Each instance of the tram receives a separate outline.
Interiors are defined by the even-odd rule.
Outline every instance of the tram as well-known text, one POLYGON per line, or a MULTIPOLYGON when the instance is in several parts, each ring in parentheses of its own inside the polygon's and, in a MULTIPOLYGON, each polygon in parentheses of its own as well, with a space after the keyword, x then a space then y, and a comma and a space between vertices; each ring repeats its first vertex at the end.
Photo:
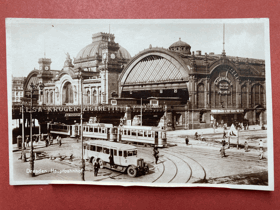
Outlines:
POLYGON ((119 143, 100 140, 93 141, 88 141, 84 143, 84 152, 85 158, 90 160, 91 163, 94 163, 94 159, 99 162, 101 168, 105 167, 124 172, 126 171, 129 176, 134 177, 140 174, 145 174, 149 172, 149 168, 142 158, 137 158, 137 148, 134 146, 119 143))
POLYGON ((55 137, 55 136, 60 135, 65 136, 76 137, 78 135, 77 126, 78 125, 69 125, 57 123, 52 123, 54 124, 49 124, 49 126, 50 134, 55 137))
POLYGON ((156 128, 158 127, 142 126, 122 126, 124 127, 119 127, 118 131, 120 134, 121 139, 118 139, 121 141, 135 143, 141 143, 145 145, 150 145, 158 147, 166 147, 167 145, 166 131, 162 129, 156 128))
MULTIPOLYGON (((142 144, 146 146, 166 147, 167 145, 166 131, 157 127, 143 126, 123 126, 115 127, 111 124, 93 123, 88 123, 83 125, 83 137, 90 139, 101 139, 108 140, 125 143, 133 143, 142 144)), ((80 134, 80 124, 70 125, 62 125, 50 124, 50 133, 56 135, 63 135, 73 137, 78 137, 80 134)))

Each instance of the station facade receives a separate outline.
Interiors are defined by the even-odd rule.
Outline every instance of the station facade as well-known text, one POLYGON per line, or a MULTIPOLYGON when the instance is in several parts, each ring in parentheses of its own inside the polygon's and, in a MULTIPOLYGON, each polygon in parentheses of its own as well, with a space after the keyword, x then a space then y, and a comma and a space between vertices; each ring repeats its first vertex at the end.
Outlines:
POLYGON ((35 94, 38 106, 77 106, 81 104, 81 92, 83 96, 83 104, 87 107, 112 105, 116 100, 128 106, 124 114, 117 117, 133 122, 134 116, 139 115, 139 108, 135 113, 133 107, 140 104, 145 109, 162 107, 162 111, 156 113, 141 113, 147 122, 152 121, 156 127, 163 119, 164 127, 171 129, 178 129, 205 128, 217 123, 226 123, 230 125, 234 120, 241 121, 247 118, 251 124, 266 124, 266 105, 265 64, 265 60, 243 58, 227 56, 225 52, 218 54, 211 53, 202 55, 201 51, 191 52, 191 46, 180 40, 172 44, 168 49, 151 46, 133 57, 130 56, 129 52, 114 41, 114 34, 99 33, 92 35, 92 43, 81 49, 73 61, 68 54, 61 70, 51 70, 51 59, 45 58, 39 58, 39 68, 30 72, 25 81, 24 88, 24 94, 27 98, 31 83, 42 82, 46 86, 35 94))

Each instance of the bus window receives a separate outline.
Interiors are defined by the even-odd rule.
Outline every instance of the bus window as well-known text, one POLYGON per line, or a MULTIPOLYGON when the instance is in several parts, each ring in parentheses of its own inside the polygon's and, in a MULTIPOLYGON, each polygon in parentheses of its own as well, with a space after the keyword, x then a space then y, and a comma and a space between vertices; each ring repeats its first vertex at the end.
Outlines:
POLYGON ((93 128, 91 126, 89 129, 89 132, 93 132, 93 128))
POLYGON ((124 135, 127 135, 127 130, 124 130, 124 135))
POLYGON ((101 133, 105 133, 105 129, 103 127, 101 130, 101 133))
POLYGON ((127 130, 127 135, 130 135, 130 130, 127 130))
POLYGON ((97 147, 97 152, 101 152, 102 151, 102 147, 98 146, 97 147))
POLYGON ((158 138, 158 132, 156 130, 155 134, 155 138, 158 138))
POLYGON ((114 156, 117 156, 117 150, 114 149, 114 156))
POLYGON ((98 132, 98 128, 94 128, 94 132, 98 132))
POLYGON ((127 156, 136 156, 137 155, 137 151, 127 151, 128 155, 127 153, 127 156))
POLYGON ((132 136, 136 136, 136 131, 134 130, 132 130, 131 133, 132 136))
POLYGON ((95 151, 96 147, 96 146, 91 145, 90 148, 91 151, 95 151))
POLYGON ((119 150, 119 156, 122 156, 122 152, 123 151, 119 150))
POLYGON ((108 154, 109 154, 109 149, 107 148, 103 148, 103 153, 108 154))
POLYGON ((124 157, 127 157, 127 151, 124 151, 124 157))
POLYGON ((142 130, 138 130, 138 136, 142 137, 143 135, 143 131, 142 130))
POLYGON ((150 137, 151 139, 151 132, 147 131, 149 139, 150 137))

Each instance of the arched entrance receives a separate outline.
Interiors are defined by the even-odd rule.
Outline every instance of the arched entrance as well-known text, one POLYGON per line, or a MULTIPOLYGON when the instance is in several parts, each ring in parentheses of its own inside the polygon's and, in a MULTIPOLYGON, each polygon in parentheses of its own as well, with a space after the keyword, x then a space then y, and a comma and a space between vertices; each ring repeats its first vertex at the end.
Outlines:
POLYGON ((71 83, 70 82, 66 82, 63 87, 62 94, 62 104, 66 104, 73 103, 73 88, 71 83))
POLYGON ((144 103, 146 98, 153 97, 175 97, 181 99, 181 104, 186 104, 189 99, 188 85, 189 75, 189 69, 188 67, 181 58, 169 51, 164 49, 152 48, 145 51, 134 57, 123 71, 120 77, 120 91, 119 93, 122 98, 134 98, 138 99, 142 98, 144 103))

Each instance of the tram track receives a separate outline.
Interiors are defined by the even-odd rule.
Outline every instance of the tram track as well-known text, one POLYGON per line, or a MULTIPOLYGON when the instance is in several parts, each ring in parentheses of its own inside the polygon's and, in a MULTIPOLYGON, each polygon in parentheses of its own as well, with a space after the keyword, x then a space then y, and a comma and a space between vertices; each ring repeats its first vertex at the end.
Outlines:
MULTIPOLYGON (((229 158, 224 158, 223 160, 228 162, 245 161, 254 161, 252 162, 258 161, 262 163, 266 163, 267 161, 266 159, 260 160, 258 160, 258 156, 249 155, 241 153, 237 154, 234 153, 234 151, 228 151, 228 153, 226 152, 227 153, 229 158), (234 159, 234 160, 232 159, 233 157, 234 159)), ((175 151, 177 152, 181 152, 186 153, 186 152, 191 150, 192 154, 195 154, 200 156, 196 158, 201 158, 201 155, 204 156, 206 155, 208 158, 213 160, 220 159, 220 154, 218 150, 214 150, 216 151, 216 153, 210 152, 206 152, 198 151, 198 149, 188 148, 179 148, 175 151)), ((172 149, 168 151, 174 151, 172 149)))

